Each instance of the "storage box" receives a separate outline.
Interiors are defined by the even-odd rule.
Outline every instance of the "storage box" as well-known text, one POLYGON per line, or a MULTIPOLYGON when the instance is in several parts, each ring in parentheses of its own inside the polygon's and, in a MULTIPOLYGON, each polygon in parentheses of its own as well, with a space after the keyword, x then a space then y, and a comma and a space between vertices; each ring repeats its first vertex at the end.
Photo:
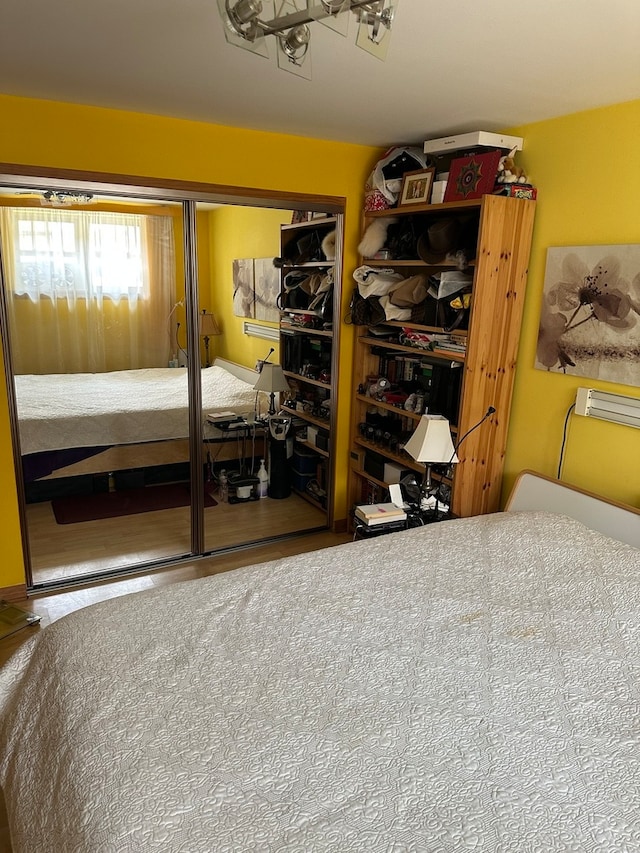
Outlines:
POLYGON ((302 448, 296 447, 293 454, 292 465, 294 470, 301 474, 312 474, 315 478, 319 456, 312 451, 302 448))
POLYGON ((409 469, 405 468, 393 463, 384 463, 384 472, 383 481, 388 484, 400 483, 401 480, 405 475, 409 473, 409 469))
POLYGON ((375 453, 368 451, 365 453, 364 464, 364 471, 380 481, 384 481, 385 457, 375 453))
POLYGON ((292 482, 293 488, 300 492, 304 492, 308 483, 315 478, 315 471, 312 473, 306 472, 308 473, 297 471, 294 467, 291 472, 292 482))
POLYGON ((468 133, 428 140, 424 144, 424 154, 439 154, 450 151, 480 147, 499 148, 507 150, 515 149, 519 151, 523 149, 523 138, 484 131, 477 131, 468 133))
POLYGON ((318 435, 318 428, 314 426, 308 426, 306 432, 306 440, 309 444, 316 445, 317 443, 316 439, 318 435))
POLYGON ((327 452, 329 451, 329 436, 322 432, 317 432, 315 443, 318 448, 327 452))

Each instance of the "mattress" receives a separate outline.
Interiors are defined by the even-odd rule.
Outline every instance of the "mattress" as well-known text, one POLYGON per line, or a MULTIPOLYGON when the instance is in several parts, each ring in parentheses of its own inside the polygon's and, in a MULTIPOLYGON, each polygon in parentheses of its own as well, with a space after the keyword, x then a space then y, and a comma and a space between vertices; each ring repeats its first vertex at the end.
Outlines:
MULTIPOLYGON (((188 437, 188 371, 181 369, 151 368, 92 374, 23 375, 15 377, 15 384, 22 454, 73 448, 90 448, 182 438, 188 437)), ((255 411, 256 395, 253 386, 217 365, 201 370, 203 413, 229 411, 241 414, 255 411)))
POLYGON ((0 781, 6 797, 14 851, 188 851, 386 851, 516 853, 631 853, 640 847, 640 552, 558 514, 522 512, 450 521, 128 596, 86 608, 56 622, 28 641, 0 674, 0 781))

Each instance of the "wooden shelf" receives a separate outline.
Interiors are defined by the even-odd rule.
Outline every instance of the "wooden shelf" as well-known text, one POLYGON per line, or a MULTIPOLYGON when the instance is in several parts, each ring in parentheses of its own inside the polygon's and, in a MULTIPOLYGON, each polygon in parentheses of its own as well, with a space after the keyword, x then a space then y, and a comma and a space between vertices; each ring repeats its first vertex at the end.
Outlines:
MULTIPOLYGON (((398 260, 392 259, 372 259, 364 259, 365 264, 373 268, 382 267, 388 267, 391 265, 395 268, 418 267, 425 268, 446 270, 457 269, 457 265, 455 262, 447 263, 429 264, 419 258, 413 259, 402 259, 398 260)), ((466 267, 473 268, 477 262, 473 259, 467 262, 466 267)))
POLYGON ((401 417, 405 417, 415 421, 420 421, 421 415, 414 412, 404 410, 404 409, 366 395, 356 394, 355 399, 359 402, 394 413, 401 417))
POLYGON ((479 209, 482 203, 482 199, 472 199, 472 200, 434 204, 423 204, 409 205, 402 207, 387 208, 383 210, 369 211, 365 213, 365 218, 380 218, 399 215, 409 215, 423 213, 432 213, 441 214, 445 212, 449 212, 462 211, 467 212, 471 209, 479 209))
POLYGON ((283 331, 309 335, 310 336, 317 336, 329 338, 333 338, 333 332, 329 330, 323 330, 300 326, 298 326, 284 322, 280 322, 280 329, 283 331))
POLYGON ((318 418, 305 412, 300 412, 285 406, 281 406, 282 410, 293 417, 297 417, 324 429, 329 431, 330 425, 329 421, 318 418))
POLYGON ((283 370, 284 375, 292 379, 329 390, 331 389, 330 383, 323 382, 309 378, 294 372, 286 370, 283 370))
MULTIPOLYGON (((388 489, 390 484, 378 479, 364 470, 354 465, 352 468, 353 473, 357 476, 367 480, 383 488, 388 489)), ((442 482, 448 485, 452 484, 450 478, 440 476, 437 472, 432 471, 431 477, 434 482, 442 482)))
POLYGON ((359 338, 360 342, 373 346, 377 346, 418 356, 435 358, 448 361, 454 361, 464 363, 466 357, 466 353, 438 349, 432 350, 408 346, 393 342, 387 341, 383 341, 374 337, 363 336, 359 338))
POLYGON ((307 441, 296 437, 296 443, 301 445, 326 458, 329 458, 330 455, 328 451, 326 451, 307 441))
MULTIPOLYGON (((467 351, 449 350, 442 346, 432 349, 420 349, 365 333, 355 341, 354 382, 364 385, 367 376, 379 374, 381 360, 401 353, 430 363, 446 370, 437 370, 443 394, 435 386, 431 412, 438 406, 457 422, 457 434, 464 437, 455 471, 451 503, 451 514, 462 517, 498 511, 500 504, 509 421, 536 202, 488 194, 473 200, 427 205, 411 205, 363 213, 364 228, 383 217, 396 217, 398 221, 419 215, 421 230, 443 217, 469 215, 475 229, 477 223, 477 243, 468 252, 476 257, 468 270, 473 279, 468 331, 447 333, 444 329, 408 322, 384 321, 378 325, 379 329, 407 327, 430 334, 450 334, 454 340, 468 343, 467 351), (495 414, 477 429, 489 407, 495 408, 495 414), (447 382, 451 398, 447 397, 447 382)), ((362 447, 404 466, 421 472, 423 467, 361 438, 360 428, 365 403, 406 416, 400 409, 383 406, 358 394, 353 407, 351 441, 354 458, 362 459, 362 447)), ((397 260, 389 259, 361 261, 376 268, 387 267, 396 270, 404 276, 430 268, 420 260, 397 260)), ((350 496, 352 500, 360 493, 362 474, 353 470, 350 496)))
POLYGON ((318 217, 302 222, 287 224, 283 224, 280 226, 282 232, 288 232, 298 230, 311 230, 320 226, 336 224, 337 220, 335 216, 328 216, 324 217, 318 217))
POLYGON ((407 455, 402 455, 394 453, 387 448, 368 441, 360 437, 355 437, 355 444, 383 456, 396 463, 404 467, 410 468, 422 474, 425 472, 425 464, 417 462, 407 455))

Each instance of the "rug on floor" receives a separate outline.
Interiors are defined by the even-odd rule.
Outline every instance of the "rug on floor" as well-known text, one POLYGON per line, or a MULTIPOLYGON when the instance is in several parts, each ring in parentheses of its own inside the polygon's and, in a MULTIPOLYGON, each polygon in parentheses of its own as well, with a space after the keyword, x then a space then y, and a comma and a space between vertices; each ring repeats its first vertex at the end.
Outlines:
MULTIPOLYGON (((52 506, 55 517, 58 524, 69 524, 187 506, 190 502, 190 490, 188 485, 180 482, 86 495, 74 495, 52 499, 52 506)), ((218 503, 205 489, 204 502, 205 507, 213 507, 218 503)))

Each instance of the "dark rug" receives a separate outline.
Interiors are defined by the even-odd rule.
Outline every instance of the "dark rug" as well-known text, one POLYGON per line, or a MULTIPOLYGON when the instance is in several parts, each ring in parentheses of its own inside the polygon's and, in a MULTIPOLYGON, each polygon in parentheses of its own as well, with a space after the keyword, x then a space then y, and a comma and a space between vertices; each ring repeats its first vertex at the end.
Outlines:
MULTIPOLYGON (((61 497, 52 500, 53 511, 58 524, 68 524, 174 508, 188 506, 190 502, 190 491, 188 485, 181 483, 171 483, 140 488, 124 489, 119 491, 61 497)), ((214 506, 218 503, 205 490, 204 501, 205 508, 214 506)))

